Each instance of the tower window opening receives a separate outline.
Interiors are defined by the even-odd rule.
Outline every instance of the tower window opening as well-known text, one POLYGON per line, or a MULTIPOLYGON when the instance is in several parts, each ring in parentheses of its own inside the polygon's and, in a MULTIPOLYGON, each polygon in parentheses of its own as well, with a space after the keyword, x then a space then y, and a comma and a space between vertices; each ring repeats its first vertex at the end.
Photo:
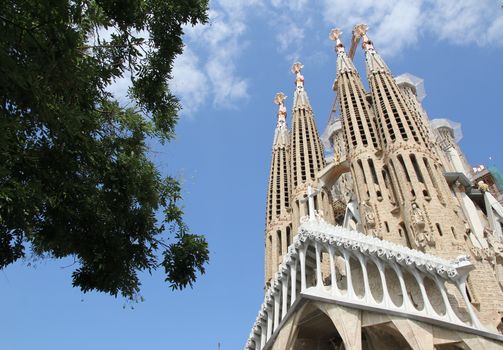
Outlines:
POLYGON ((394 190, 395 189, 391 186, 389 176, 389 172, 387 166, 384 166, 382 172, 382 176, 384 181, 385 187, 387 191, 389 200, 393 205, 395 202, 395 198, 396 198, 394 190))
POLYGON ((437 222, 436 224, 436 227, 438 232, 440 236, 443 236, 443 234, 440 226, 437 222))
POLYGON ((363 167, 362 161, 360 160, 357 161, 357 162, 359 166, 363 179, 365 184, 367 184, 367 181, 363 167))
POLYGON ((388 222, 386 221, 383 223, 385 224, 386 232, 390 233, 388 232, 390 232, 388 222))
POLYGON ((470 292, 468 288, 468 286, 465 287, 467 288, 465 288, 468 299, 471 304, 472 302, 472 298, 470 292))
POLYGON ((437 195, 440 201, 443 203, 443 197, 440 191, 438 183, 436 177, 435 177, 432 169, 429 162, 426 158, 423 158, 423 161, 427 170, 428 174, 437 193, 437 195))
POLYGON ((451 226, 451 232, 453 236, 453 237, 457 239, 457 234, 456 236, 455 230, 453 226, 451 226))
POLYGON ((420 169, 415 155, 411 153, 410 158, 411 161, 416 174, 417 178, 420 182, 424 184, 424 179, 420 169))
POLYGON ((276 233, 277 237, 277 255, 278 257, 282 255, 282 233, 279 229, 276 233))
POLYGON ((397 157, 402 167, 402 169, 405 175, 408 182, 411 183, 411 179, 408 172, 403 158, 402 155, 398 155, 398 157, 397 157))
POLYGON ((286 239, 288 247, 290 244, 291 246, 292 241, 291 236, 291 229, 290 225, 286 227, 286 239))
POLYGON ((272 236, 270 235, 269 234, 268 239, 269 243, 267 249, 267 260, 270 262, 267 270, 269 278, 271 278, 273 271, 272 254, 273 256, 272 245, 272 236))
POLYGON ((370 168, 373 181, 376 184, 378 184, 378 180, 377 175, 375 168, 374 163, 372 159, 368 159, 368 164, 370 168))
POLYGON ((399 181, 398 180, 397 172, 396 167, 393 161, 390 162, 392 172, 394 177, 394 180, 398 187, 400 198, 397 198, 397 200, 404 200, 404 197, 403 190, 399 181))

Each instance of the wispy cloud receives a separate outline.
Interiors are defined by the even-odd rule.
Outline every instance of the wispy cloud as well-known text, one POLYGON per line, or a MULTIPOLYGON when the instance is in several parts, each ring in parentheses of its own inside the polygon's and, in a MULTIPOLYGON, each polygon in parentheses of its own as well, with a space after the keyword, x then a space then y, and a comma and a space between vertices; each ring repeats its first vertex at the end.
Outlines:
POLYGON ((222 0, 220 6, 215 6, 216 10, 210 10, 210 24, 203 26, 199 25, 185 28, 187 46, 186 51, 175 64, 173 79, 174 92, 181 98, 184 109, 183 113, 190 115, 198 111, 202 104, 209 99, 216 108, 233 108, 240 102, 248 98, 248 82, 242 77, 237 74, 237 61, 246 46, 243 36, 247 28, 245 6, 257 6, 253 1, 250 3, 222 0), (205 81, 203 86, 197 86, 186 82, 186 76, 197 77, 199 83, 205 81), (198 103, 194 105, 192 97, 198 95, 198 103), (191 60, 184 59, 188 51, 191 60), (178 68, 179 64, 184 64, 183 69, 178 68), (182 85, 183 89, 177 88, 182 85))
POLYGON ((171 89, 181 99, 182 109, 182 114, 191 115, 201 107, 205 101, 208 94, 208 80, 205 74, 200 69, 200 59, 195 55, 191 49, 186 47, 183 54, 175 59, 172 75, 176 78, 171 82, 171 89))
POLYGON ((279 52, 283 53, 285 57, 288 61, 294 61, 298 60, 303 48, 303 44, 305 36, 305 29, 300 26, 296 23, 283 18, 275 21, 275 25, 281 24, 281 29, 276 34, 275 38, 278 44, 278 48, 279 52))
MULTIPOLYGON (((182 101, 183 114, 194 115, 207 103, 217 108, 234 108, 249 98, 249 78, 241 73, 240 62, 250 45, 258 45, 253 35, 252 21, 256 21, 258 17, 266 24, 270 35, 277 43, 278 52, 289 62, 299 59, 308 61, 310 57, 324 58, 323 49, 310 47, 312 39, 328 36, 329 29, 334 26, 342 28, 345 33, 345 43, 349 44, 352 27, 358 23, 367 23, 370 28, 370 35, 380 53, 386 56, 397 54, 405 48, 418 44, 422 36, 458 45, 503 46, 503 16, 499 5, 493 0, 465 0, 449 1, 427 0, 329 0, 317 1, 299 0, 214 0, 210 5, 210 23, 204 26, 185 27, 185 38, 186 46, 184 54, 176 59, 173 74, 172 89, 182 101)), ((117 82, 111 90, 124 100, 128 84, 125 78, 117 82)))
POLYGON ((503 21, 499 6, 493 0, 467 0, 447 1, 425 0, 382 0, 378 1, 364 0, 324 0, 323 8, 324 18, 327 23, 343 28, 349 37, 353 26, 358 23, 367 23, 371 29, 371 37, 375 38, 376 46, 380 52, 386 55, 396 54, 404 48, 416 44, 420 35, 427 34, 447 42, 458 45, 476 44, 481 46, 494 45, 503 45, 503 38, 496 34, 503 26, 503 21))

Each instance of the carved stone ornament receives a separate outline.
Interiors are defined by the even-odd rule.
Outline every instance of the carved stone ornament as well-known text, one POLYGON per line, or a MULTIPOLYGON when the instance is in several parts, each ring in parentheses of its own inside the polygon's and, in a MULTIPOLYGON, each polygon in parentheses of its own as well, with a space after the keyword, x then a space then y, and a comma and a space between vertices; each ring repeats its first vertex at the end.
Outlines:
POLYGON ((479 190, 483 192, 485 192, 489 191, 489 185, 488 185, 483 181, 479 181, 477 184, 479 190))
POLYGON ((492 249, 494 256, 498 256, 503 258, 503 243, 495 237, 491 229, 486 228, 484 231, 484 234, 488 243, 492 249))
POLYGON ((282 92, 278 92, 275 96, 274 100, 275 101, 273 102, 279 106, 277 116, 278 114, 278 119, 281 123, 286 121, 287 110, 285 106, 284 105, 284 101, 286 100, 287 96, 282 92))
POLYGON ((285 100, 286 100, 287 96, 282 92, 277 92, 274 99, 274 103, 278 105, 283 105, 285 100))
POLYGON ((342 35, 342 31, 338 28, 335 28, 331 30, 329 36, 330 40, 335 41, 336 41, 341 38, 339 37, 342 35))
POLYGON ((362 211, 364 215, 367 228, 373 228, 377 225, 376 224, 375 216, 373 208, 366 202, 363 202, 361 206, 362 206, 362 211))
POLYGON ((367 33, 368 29, 368 25, 364 24, 359 24, 354 27, 353 32, 355 36, 355 37, 360 38, 367 33))
POLYGON ((301 71, 304 66, 299 62, 297 62, 293 64, 291 69, 292 73, 297 74, 301 73, 301 71))
POLYGON ((297 62, 293 64, 291 69, 292 73, 296 74, 296 76, 295 83, 298 90, 303 90, 304 84, 304 77, 301 73, 303 66, 300 62, 297 62))
POLYGON ((417 204, 417 203, 413 202, 411 205, 411 218, 412 224, 414 228, 417 232, 421 232, 424 230, 425 224, 425 219, 423 211, 421 210, 417 204))
MULTIPOLYGON (((295 267, 301 251, 307 249, 309 244, 320 244, 340 250, 358 251, 376 261, 385 264, 391 264, 396 267, 401 266, 410 270, 431 275, 434 279, 439 278, 446 281, 455 281, 465 279, 467 275, 473 268, 468 256, 462 255, 451 261, 445 260, 441 258, 373 237, 338 226, 331 225, 321 220, 308 220, 299 227, 299 232, 295 237, 292 245, 288 246, 288 251, 285 255, 265 294, 264 299, 247 342, 247 349, 255 349, 255 342, 259 340, 262 333, 267 324, 268 317, 272 314, 274 301, 281 297, 281 287, 289 279, 289 271, 295 267)), ((344 277, 351 271, 346 271, 346 263, 342 257, 337 256, 334 262, 339 276, 344 277)))

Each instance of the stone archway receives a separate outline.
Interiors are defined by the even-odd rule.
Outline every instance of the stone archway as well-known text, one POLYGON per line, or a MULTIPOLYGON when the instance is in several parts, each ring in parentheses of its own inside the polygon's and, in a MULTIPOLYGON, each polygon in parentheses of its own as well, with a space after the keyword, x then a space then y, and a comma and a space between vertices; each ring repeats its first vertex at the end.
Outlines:
POLYGON ((288 349, 295 350, 343 350, 344 349, 343 341, 341 336, 331 319, 315 303, 307 303, 304 308, 301 315, 297 318, 296 327, 296 336, 288 349))
POLYGON ((389 349, 412 350, 406 339, 404 338, 402 334, 389 323, 376 326, 367 327, 363 329, 363 338, 364 348, 371 350, 387 350, 389 349))

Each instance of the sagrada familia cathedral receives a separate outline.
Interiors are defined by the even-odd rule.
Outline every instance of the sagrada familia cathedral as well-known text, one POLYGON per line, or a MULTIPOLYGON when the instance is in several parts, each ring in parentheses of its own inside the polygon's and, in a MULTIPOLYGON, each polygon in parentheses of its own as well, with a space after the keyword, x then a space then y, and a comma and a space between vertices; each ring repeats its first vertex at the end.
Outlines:
POLYGON ((337 55, 336 76, 333 88, 337 96, 327 128, 320 139, 299 63, 294 64, 292 70, 296 77, 290 130, 287 125, 286 95, 276 94, 275 103, 279 106, 277 124, 274 135, 267 201, 265 237, 265 297, 244 349, 304 350, 455 349, 503 349, 503 212, 502 179, 498 172, 481 166, 474 168, 468 164, 458 144, 460 131, 458 124, 445 119, 430 120, 421 104, 423 93, 416 77, 406 74, 395 78, 367 35, 367 25, 357 25, 354 30, 351 50, 346 54, 339 29, 332 30, 329 37, 335 42, 337 55), (364 49, 369 92, 365 88, 352 61, 356 45, 360 40, 364 49), (334 156, 324 157, 329 147, 334 156))

